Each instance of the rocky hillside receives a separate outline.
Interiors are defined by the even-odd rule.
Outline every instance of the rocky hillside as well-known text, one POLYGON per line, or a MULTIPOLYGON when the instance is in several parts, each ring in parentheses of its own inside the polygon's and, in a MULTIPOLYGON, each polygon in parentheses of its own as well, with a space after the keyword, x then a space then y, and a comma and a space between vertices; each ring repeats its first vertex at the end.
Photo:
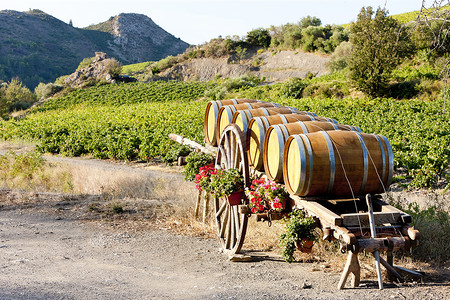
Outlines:
POLYGON ((108 33, 114 38, 107 41, 110 51, 109 55, 123 62, 130 63, 142 62, 152 60, 158 60, 169 55, 175 55, 184 52, 188 46, 188 44, 175 37, 161 28, 148 17, 141 14, 121 14, 108 20, 108 21, 85 28, 89 30, 99 31, 108 33))
POLYGON ((7 81, 16 76, 30 88, 34 88, 39 82, 51 82, 60 76, 72 73, 83 58, 94 56, 94 52, 104 52, 125 64, 161 59, 169 55, 181 54, 189 45, 175 37, 158 26, 147 16, 136 14, 121 14, 103 23, 83 29, 73 27, 39 10, 33 10, 22 12, 3 10, 0 14, 0 80, 7 81))
POLYGON ((265 77, 267 81, 273 82, 284 81, 290 78, 297 77, 303 78, 309 72, 317 76, 325 75, 328 71, 327 67, 330 60, 329 56, 293 51, 279 51, 275 53, 266 51, 237 62, 232 60, 232 57, 212 58, 203 58, 193 59, 177 64, 171 68, 166 70, 159 75, 165 78, 187 80, 199 80, 203 81, 212 80, 219 76, 224 77, 237 77, 250 74, 261 78, 265 77))

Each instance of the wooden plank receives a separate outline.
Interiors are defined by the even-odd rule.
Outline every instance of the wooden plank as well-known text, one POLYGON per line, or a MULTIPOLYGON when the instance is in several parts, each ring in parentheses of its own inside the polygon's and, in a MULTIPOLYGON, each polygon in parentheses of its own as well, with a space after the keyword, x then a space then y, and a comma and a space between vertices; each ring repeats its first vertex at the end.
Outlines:
POLYGON ((336 199, 326 200, 329 202, 335 205, 339 203, 345 202, 349 202, 360 201, 360 199, 358 198, 352 198, 350 199, 336 199))
MULTIPOLYGON (((369 225, 369 217, 367 213, 351 213, 347 214, 341 214, 342 222, 342 226, 365 226, 369 225)), ((381 224, 389 223, 394 224, 398 223, 401 220, 400 213, 396 212, 374 212, 374 220, 376 225, 381 224)))
POLYGON ((321 220, 324 220, 331 225, 340 226, 342 225, 342 217, 323 206, 319 203, 314 201, 307 201, 297 196, 291 195, 291 199, 293 199, 296 205, 308 211, 308 213, 317 217, 321 220))
POLYGON ((401 221, 402 219, 403 223, 411 223, 412 221, 412 219, 410 215, 391 205, 390 205, 379 199, 377 199, 373 201, 374 204, 380 206, 381 208, 381 212, 393 212, 400 213, 401 221))
POLYGON ((202 152, 203 153, 215 155, 216 154, 215 152, 196 142, 179 135, 170 133, 172 134, 169 134, 169 138, 176 142, 194 149, 196 149, 202 152))
POLYGON ((409 278, 421 280, 423 278, 423 274, 409 269, 398 266, 393 266, 394 269, 399 273, 403 275, 403 277, 407 277, 409 278))

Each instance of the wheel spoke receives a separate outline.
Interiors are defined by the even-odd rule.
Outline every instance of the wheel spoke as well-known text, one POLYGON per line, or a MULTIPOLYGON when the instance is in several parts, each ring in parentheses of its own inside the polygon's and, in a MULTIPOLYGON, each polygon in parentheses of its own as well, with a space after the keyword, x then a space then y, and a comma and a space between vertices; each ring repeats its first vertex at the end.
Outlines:
POLYGON ((240 148, 237 146, 236 145, 234 156, 233 165, 235 169, 236 167, 236 165, 237 167, 240 161, 240 148))
POLYGON ((238 210, 238 206, 237 206, 233 207, 233 208, 235 228, 236 234, 239 235, 240 229, 240 220, 238 210))
POLYGON ((227 227, 228 219, 228 206, 226 206, 226 208, 223 220, 221 223, 219 218, 219 223, 221 224, 220 233, 220 237, 223 238, 225 237, 225 231, 227 227))
POLYGON ((220 217, 224 211, 226 207, 227 203, 224 201, 219 209, 216 214, 216 218, 220 217))
POLYGON ((225 143, 226 157, 227 163, 226 167, 229 168, 230 168, 231 164, 231 149, 230 142, 231 136, 230 132, 227 132, 225 136, 225 143))
POLYGON ((225 151, 222 147, 219 147, 219 151, 218 158, 219 156, 219 161, 217 162, 219 166, 223 168, 226 167, 226 156, 227 158, 225 151))
POLYGON ((230 207, 230 227, 230 249, 234 247, 236 240, 235 220, 234 213, 234 207, 230 207))
POLYGON ((233 167, 231 168, 235 168, 236 154, 237 144, 236 137, 234 134, 231 139, 230 160, 231 158, 230 165, 233 167))
POLYGON ((227 233, 225 245, 226 245, 226 249, 230 249, 231 241, 232 230, 231 217, 232 217, 230 209, 228 209, 227 212, 228 217, 227 228, 227 233))

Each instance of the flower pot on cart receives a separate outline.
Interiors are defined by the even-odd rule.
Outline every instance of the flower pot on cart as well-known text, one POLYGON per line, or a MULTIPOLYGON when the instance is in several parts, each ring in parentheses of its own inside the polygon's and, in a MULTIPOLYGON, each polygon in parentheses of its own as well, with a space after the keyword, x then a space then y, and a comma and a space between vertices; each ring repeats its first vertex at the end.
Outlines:
POLYGON ((227 200, 229 205, 232 206, 240 205, 241 204, 242 194, 243 191, 241 190, 242 191, 235 192, 228 196, 227 195, 227 200))
POLYGON ((314 245, 314 241, 313 240, 301 239, 303 240, 298 240, 296 243, 298 249, 302 252, 307 253, 311 253, 313 245, 314 245))

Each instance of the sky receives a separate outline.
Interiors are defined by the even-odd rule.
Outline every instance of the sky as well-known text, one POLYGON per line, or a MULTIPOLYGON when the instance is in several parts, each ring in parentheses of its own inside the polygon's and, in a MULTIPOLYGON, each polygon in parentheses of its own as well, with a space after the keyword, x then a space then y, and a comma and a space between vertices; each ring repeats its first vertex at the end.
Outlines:
POLYGON ((67 23, 72 20, 73 26, 81 28, 106 21, 111 17, 123 13, 137 13, 147 15, 158 25, 170 33, 190 44, 197 45, 207 42, 214 38, 237 35, 241 37, 245 36, 247 32, 260 27, 267 28, 273 25, 277 26, 289 23, 295 23, 307 15, 318 17, 323 25, 328 24, 342 25, 355 21, 359 12, 363 6, 382 7, 387 9, 390 15, 419 10, 421 6, 422 0, 281 0, 155 0, 22 0, 0 0, 0 10, 28 11, 30 9, 39 9, 67 23))

